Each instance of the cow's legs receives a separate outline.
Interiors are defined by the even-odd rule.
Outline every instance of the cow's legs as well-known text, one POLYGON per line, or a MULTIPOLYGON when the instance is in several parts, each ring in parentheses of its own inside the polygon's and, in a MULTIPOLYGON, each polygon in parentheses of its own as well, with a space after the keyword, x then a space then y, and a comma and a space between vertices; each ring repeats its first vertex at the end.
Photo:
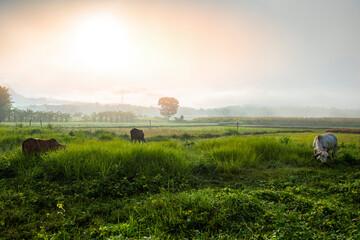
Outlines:
POLYGON ((333 157, 334 157, 338 155, 337 148, 337 144, 336 144, 333 149, 333 157))

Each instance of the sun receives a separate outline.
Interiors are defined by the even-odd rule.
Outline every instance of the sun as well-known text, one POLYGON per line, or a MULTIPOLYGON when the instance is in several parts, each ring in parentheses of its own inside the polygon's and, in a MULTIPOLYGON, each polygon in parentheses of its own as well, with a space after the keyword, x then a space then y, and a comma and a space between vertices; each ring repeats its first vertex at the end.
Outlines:
POLYGON ((75 25, 73 29, 69 43, 70 47, 71 61, 75 66, 88 69, 88 70, 102 72, 111 72, 122 68, 126 68, 128 63, 130 62, 134 52, 134 47, 131 42, 129 29, 114 15, 108 13, 106 14, 100 14, 86 17, 78 21, 75 25))

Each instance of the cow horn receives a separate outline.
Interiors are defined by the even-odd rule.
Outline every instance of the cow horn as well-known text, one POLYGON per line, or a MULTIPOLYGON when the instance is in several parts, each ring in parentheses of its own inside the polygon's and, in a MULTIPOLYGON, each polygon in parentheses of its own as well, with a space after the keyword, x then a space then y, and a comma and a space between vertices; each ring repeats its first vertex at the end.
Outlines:
POLYGON ((313 157, 314 159, 320 155, 322 153, 320 152, 316 153, 313 157))

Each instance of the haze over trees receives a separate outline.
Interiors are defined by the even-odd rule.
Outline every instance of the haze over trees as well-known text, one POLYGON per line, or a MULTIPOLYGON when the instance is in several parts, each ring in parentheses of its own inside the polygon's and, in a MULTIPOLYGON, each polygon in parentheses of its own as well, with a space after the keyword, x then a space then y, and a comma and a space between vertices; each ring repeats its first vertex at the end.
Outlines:
POLYGON ((167 120, 172 116, 176 114, 179 106, 179 101, 176 99, 172 97, 163 97, 159 99, 158 104, 159 106, 160 104, 160 114, 166 118, 167 120))
MULTIPOLYGON (((70 112, 64 111, 54 110, 56 111, 42 110, 36 110, 29 108, 25 109, 27 110, 17 108, 12 106, 11 95, 8 88, 0 86, 0 121, 17 122, 29 122, 31 125, 31 122, 68 122, 73 119, 70 112)), ((132 122, 136 120, 136 115, 131 111, 103 111, 99 112, 94 112, 88 115, 78 112, 72 115, 81 119, 81 121, 104 122, 132 122)))
MULTIPOLYGON (((24 97, 16 93, 10 88, 8 93, 10 100, 10 107, 0 108, 1 121, 27 122, 31 118, 33 122, 41 120, 45 122, 79 121, 92 122, 132 122, 133 117, 140 118, 146 117, 155 118, 159 117, 159 107, 152 106, 148 107, 128 104, 119 104, 79 103, 73 102, 66 104, 58 104, 47 98, 33 98, 26 98, 27 101, 21 101, 24 97), (69 119, 69 115, 65 116, 66 112, 74 118, 69 119), (40 100, 34 105, 34 99, 40 100)), ((306 118, 321 118, 325 117, 332 118, 360 118, 360 109, 346 109, 319 107, 310 106, 306 107, 257 106, 258 105, 236 105, 232 106, 203 109, 198 109, 190 107, 178 106, 176 113, 179 116, 183 115, 184 119, 191 119, 201 117, 280 117, 288 118, 289 117, 306 118)), ((182 121, 178 116, 175 121, 182 121)), ((2 96, 4 100, 4 94, 2 96)))
POLYGON ((103 111, 105 112, 93 113, 90 116, 86 115, 85 115, 81 118, 86 121, 101 122, 113 122, 117 123, 122 122, 133 122, 136 120, 136 116, 133 112, 129 111, 128 112, 116 111, 103 111))
MULTIPOLYGON (((68 122, 73 120, 71 113, 67 113, 48 111, 33 111, 30 109, 25 110, 21 110, 16 108, 10 109, 4 120, 11 122, 30 122, 28 121, 37 122, 68 122)), ((136 120, 136 116, 133 112, 111 111, 103 111, 105 112, 93 113, 91 115, 81 114, 81 117, 78 116, 78 114, 74 114, 73 117, 77 117, 80 121, 89 122, 112 122, 116 123, 125 122, 133 122, 136 120)))
POLYGON ((6 119, 11 122, 30 122, 28 121, 37 122, 69 122, 71 118, 71 114, 67 113, 48 111, 49 112, 41 111, 33 111, 30 109, 25 110, 21 110, 16 108, 14 108, 10 110, 9 114, 6 119))

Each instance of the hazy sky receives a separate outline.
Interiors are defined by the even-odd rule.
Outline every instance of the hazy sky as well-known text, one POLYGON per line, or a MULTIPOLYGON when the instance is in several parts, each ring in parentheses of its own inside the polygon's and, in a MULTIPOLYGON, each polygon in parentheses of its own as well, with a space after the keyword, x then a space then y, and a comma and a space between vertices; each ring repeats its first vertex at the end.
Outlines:
POLYGON ((131 1, 24 1, 9 0, 0 2, 0 83, 27 97, 49 97, 68 100, 107 103, 121 103, 123 97, 124 103, 156 107, 158 98, 165 96, 176 97, 182 106, 209 108, 222 106, 250 104, 258 105, 309 106, 351 108, 360 108, 360 1, 356 0, 232 0, 213 1, 209 0, 131 1))

